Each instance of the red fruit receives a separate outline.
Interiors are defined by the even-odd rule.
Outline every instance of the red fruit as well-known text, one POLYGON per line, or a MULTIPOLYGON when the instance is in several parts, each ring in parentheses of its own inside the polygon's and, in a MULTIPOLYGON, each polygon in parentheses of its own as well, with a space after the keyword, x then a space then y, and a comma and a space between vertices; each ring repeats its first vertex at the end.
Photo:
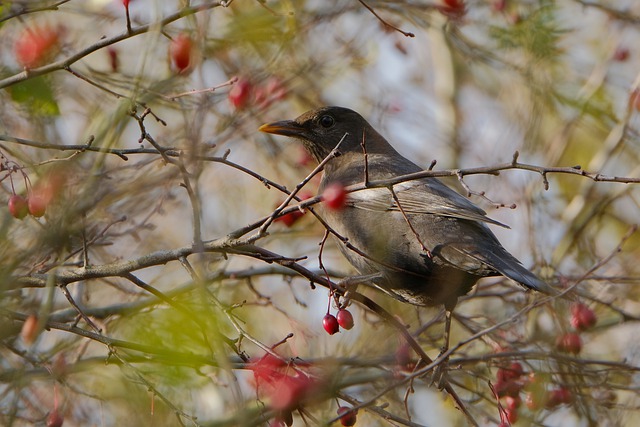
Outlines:
POLYGON ((228 97, 232 105, 237 109, 241 110, 245 108, 249 99, 250 95, 252 91, 252 86, 250 82, 246 79, 241 77, 233 86, 229 92, 228 97))
POLYGON ((254 103, 259 108, 266 108, 274 102, 283 99, 286 95, 286 88, 282 84, 280 80, 276 78, 270 78, 265 84, 254 89, 254 103))
POLYGON ((296 161, 297 165, 302 166, 306 166, 310 165, 313 161, 313 159, 307 150, 305 149, 300 145, 299 147, 298 145, 298 157, 296 161))
POLYGON ((50 412, 47 418, 46 422, 46 426, 49 427, 61 427, 63 424, 64 419, 63 418, 55 408, 52 412, 50 412))
POLYGON ((109 57, 109 62, 112 72, 117 72, 119 69, 119 57, 118 50, 112 46, 107 47, 107 53, 109 57))
POLYGON ((507 0, 494 0, 492 4, 492 9, 496 12, 501 12, 505 10, 507 2, 507 0))
POLYGON ((308 377, 298 373, 296 376, 285 375, 274 381, 270 390, 271 404, 273 408, 281 410, 288 410, 297 406, 301 400, 305 398, 315 387, 315 383, 308 377))
POLYGON ((446 16, 453 19, 458 19, 462 17, 466 12, 466 6, 464 0, 441 0, 444 5, 438 7, 439 11, 446 16))
POLYGON ((597 323, 597 318, 594 312, 589 307, 582 303, 575 303, 571 308, 571 317, 570 321, 572 326, 576 329, 581 331, 589 329, 593 327, 597 323))
POLYGON ((330 314, 326 314, 323 319, 322 323, 324 328, 326 332, 332 335, 338 332, 339 330, 339 325, 338 321, 335 316, 334 316, 330 314))
POLYGON ((497 380, 500 384, 500 382, 506 382, 513 379, 517 379, 523 375, 524 371, 522 365, 518 362, 512 362, 508 368, 499 368, 497 374, 497 380))
POLYGON ((635 89, 635 90, 631 92, 629 100, 629 108, 634 108, 639 111, 640 111, 640 89, 635 89))
POLYGON ((10 198, 8 203, 8 207, 10 214, 14 217, 19 219, 23 219, 29 212, 28 204, 26 199, 19 195, 13 194, 10 198))
POLYGON ((625 47, 620 46, 616 48, 616 49, 613 56, 613 59, 617 61, 622 62, 626 61, 629 57, 630 53, 629 49, 625 47))
POLYGON ((127 8, 129 7, 130 0, 122 0, 122 2, 126 9, 127 8))
POLYGON ((298 219, 304 215, 304 213, 298 210, 297 210, 290 213, 284 215, 276 219, 275 221, 279 221, 284 223, 287 227, 291 227, 298 219))
POLYGON ((525 382, 519 379, 513 379, 506 381, 498 381, 494 386, 495 392, 499 397, 510 396, 514 397, 518 395, 523 388, 524 388, 525 382))
POLYGON ((339 183, 330 183, 324 190, 322 194, 323 201, 328 208, 334 210, 341 210, 345 205, 347 194, 343 186, 339 183))
POLYGON ((573 402, 573 395, 571 391, 561 386, 560 388, 552 390, 548 393, 546 402, 544 406, 548 409, 554 408, 562 404, 569 404, 573 402))
POLYGON ((340 309, 337 314, 337 321, 340 327, 345 328, 343 329, 349 330, 353 328, 354 324, 354 320, 352 315, 349 310, 344 309, 340 309))
POLYGON ((506 396, 505 399, 505 405, 507 410, 516 411, 520 406, 522 401, 519 395, 515 395, 517 396, 506 396))
POLYGON ((268 353, 267 353, 257 361, 252 363, 250 367, 257 381, 272 381, 280 376, 282 368, 286 368, 286 363, 281 359, 268 353))
POLYGON ((337 412, 340 417, 340 422, 342 426, 355 426, 357 419, 357 409, 355 411, 348 407, 342 406, 338 408, 337 412))
POLYGON ((59 38, 59 30, 47 26, 42 27, 28 28, 22 32, 15 42, 14 49, 17 61, 22 66, 26 68, 33 68, 43 63, 55 49, 58 44, 59 38))
POLYGON ((254 102, 259 108, 263 108, 268 106, 271 103, 268 99, 266 90, 262 87, 256 87, 254 91, 254 102))
POLYGON ((517 409, 515 410, 506 409, 505 412, 506 412, 506 416, 510 424, 513 424, 517 422, 518 418, 518 413, 517 409))
POLYGON ((31 315, 26 318, 21 330, 21 336, 24 343, 30 346, 35 340, 39 334, 38 319, 36 315, 31 315))
POLYGON ((582 345, 581 339, 579 335, 575 333, 567 333, 560 336, 556 339, 556 348, 561 351, 573 354, 577 354, 580 353, 582 345))
MULTIPOLYGON (((288 227, 290 227, 296 222, 303 216, 305 212, 298 209, 294 211, 279 217, 274 220, 274 222, 282 222, 288 227)), ((303 191, 298 194, 299 199, 304 200, 308 199, 312 197, 311 192, 303 191)), ((279 203, 275 205, 275 209, 281 204, 279 203)))
POLYGON ((175 37, 171 42, 169 51, 172 63, 179 72, 182 73, 188 68, 191 62, 192 44, 191 38, 187 34, 183 33, 175 37))
POLYGON ((272 77, 267 82, 266 87, 266 91, 269 96, 270 100, 279 100, 285 97, 287 92, 286 88, 278 78, 272 77))
POLYGON ((29 213, 35 217, 41 217, 45 214, 47 205, 46 201, 41 195, 37 194, 31 194, 28 199, 28 207, 29 213))
POLYGON ((397 364, 403 367, 407 365, 411 362, 410 348, 407 342, 400 344, 395 353, 395 359, 397 364))

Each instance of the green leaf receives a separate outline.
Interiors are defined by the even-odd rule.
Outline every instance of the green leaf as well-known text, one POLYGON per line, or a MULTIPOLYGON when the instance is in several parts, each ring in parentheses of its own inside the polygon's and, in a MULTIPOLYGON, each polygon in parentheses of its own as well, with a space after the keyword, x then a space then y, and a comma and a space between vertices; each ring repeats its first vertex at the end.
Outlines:
POLYGON ((557 46, 561 37, 567 30, 562 30, 556 20, 556 16, 553 6, 548 5, 535 10, 528 15, 523 17, 518 23, 505 28, 493 26, 490 30, 490 35, 497 41, 500 48, 507 50, 519 50, 523 51, 536 60, 548 60, 553 61, 561 53, 561 49, 557 46))
POLYGON ((50 84, 47 80, 45 76, 41 76, 18 83, 7 89, 11 95, 12 100, 23 105, 27 108, 34 114, 45 116, 56 116, 60 114, 60 111, 50 84))

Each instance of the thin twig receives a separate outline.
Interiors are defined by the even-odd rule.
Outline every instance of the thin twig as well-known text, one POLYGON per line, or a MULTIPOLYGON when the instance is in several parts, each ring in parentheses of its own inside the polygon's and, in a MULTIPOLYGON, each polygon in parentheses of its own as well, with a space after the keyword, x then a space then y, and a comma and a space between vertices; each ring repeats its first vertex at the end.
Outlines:
POLYGON ((412 38, 416 35, 410 32, 406 32, 391 24, 386 21, 376 13, 374 9, 368 5, 362 0, 358 0, 361 4, 371 12, 385 27, 389 28, 401 33, 402 34, 406 37, 412 38))

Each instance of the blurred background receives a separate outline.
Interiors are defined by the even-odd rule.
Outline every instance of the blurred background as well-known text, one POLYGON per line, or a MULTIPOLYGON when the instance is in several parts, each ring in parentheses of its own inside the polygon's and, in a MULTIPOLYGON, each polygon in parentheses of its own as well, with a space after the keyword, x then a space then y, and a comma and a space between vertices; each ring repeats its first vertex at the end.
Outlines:
MULTIPOLYGON (((460 425, 631 426, 638 417, 640 241, 636 228, 640 215, 640 3, 634 0, 528 0, 286 1, 32 0, 0 2, 0 181, 4 208, 0 208, 0 424, 10 426, 209 425, 213 426, 348 425, 460 425), (505 279, 485 279, 455 309, 452 342, 448 379, 458 397, 431 385, 431 369, 423 370, 398 329, 377 313, 353 303, 354 328, 329 336, 322 327, 323 315, 339 311, 326 288, 241 244, 258 230, 242 228, 267 217, 316 166, 296 141, 257 132, 262 123, 291 118, 323 105, 338 105, 357 110, 405 156, 426 168, 441 170, 484 167, 501 173, 464 175, 472 201, 512 229, 492 228, 504 246, 530 269, 556 287, 570 291, 571 301, 526 294, 505 279), (536 166, 507 168, 517 151, 517 162, 536 166)), ((325 277, 318 264, 324 227, 310 214, 296 211, 277 220, 252 243, 325 277)), ((404 305, 373 289, 358 289, 406 326, 425 353, 435 359, 442 345, 444 310, 404 305)), ((329 239, 321 256, 332 280, 354 273, 329 239)), ((317 196, 317 175, 300 191, 301 198, 317 196)), ((444 181, 464 194, 466 189, 454 175, 444 181)))

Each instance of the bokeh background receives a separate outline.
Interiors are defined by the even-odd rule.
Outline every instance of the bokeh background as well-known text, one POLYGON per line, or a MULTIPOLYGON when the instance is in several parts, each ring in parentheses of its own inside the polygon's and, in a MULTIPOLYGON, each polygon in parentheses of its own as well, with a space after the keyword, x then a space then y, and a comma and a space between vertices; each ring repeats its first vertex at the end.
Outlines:
MULTIPOLYGON (((638 416, 640 241, 635 228, 640 217, 640 4, 635 0, 538 0, 274 1, 33 0, 0 2, 0 182, 5 208, 0 209, 0 424, 11 426, 213 425, 217 426, 340 425, 337 407, 358 408, 357 425, 459 425, 632 426, 638 416), (419 373, 418 354, 408 350, 399 330, 379 313, 353 303, 354 328, 329 336, 321 326, 324 314, 338 310, 326 287, 309 283, 326 276, 317 263, 324 229, 310 212, 274 221, 264 236, 241 228, 266 218, 315 167, 297 142, 257 132, 261 123, 290 118, 323 105, 341 105, 358 111, 403 154, 418 164, 440 170, 483 167, 501 174, 464 174, 463 183, 472 190, 471 200, 512 229, 494 229, 504 246, 547 282, 568 292, 569 300, 527 294, 501 278, 482 281, 457 307, 453 327, 453 350, 447 376, 460 401, 431 384, 431 368, 419 373), (596 325, 575 323, 577 306, 587 309, 596 325), (285 257, 319 275, 306 277, 286 267, 285 257), (16 194, 29 204, 24 216, 9 202, 16 194), (518 151, 518 161, 536 167, 508 166, 518 151), (557 342, 569 333, 571 348, 557 342), (268 249, 280 258, 264 257, 268 249)), ((442 344, 443 309, 419 309, 391 300, 374 289, 357 289, 401 321, 427 355, 435 359, 442 344)), ((332 280, 354 273, 328 240, 321 258, 332 280)), ((306 198, 316 196, 317 175, 301 191, 306 198)), ((455 174, 445 182, 466 193, 455 174)))

